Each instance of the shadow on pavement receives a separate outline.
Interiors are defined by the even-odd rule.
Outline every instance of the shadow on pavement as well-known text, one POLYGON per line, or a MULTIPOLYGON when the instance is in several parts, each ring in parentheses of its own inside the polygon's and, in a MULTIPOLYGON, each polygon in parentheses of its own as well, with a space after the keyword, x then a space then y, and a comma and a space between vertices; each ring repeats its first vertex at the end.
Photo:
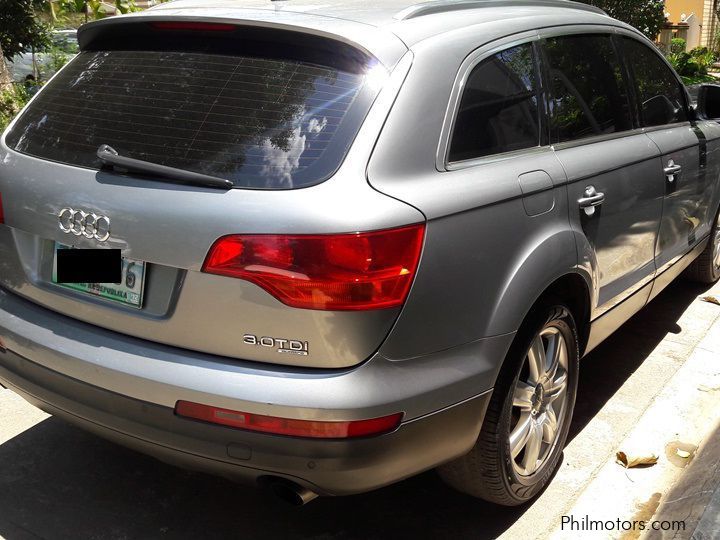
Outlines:
MULTIPOLYGON (((315 538, 327 539, 376 538, 495 538, 523 515, 525 508, 500 508, 460 494, 444 486, 433 471, 372 493, 350 497, 318 499, 302 509, 288 506, 259 491, 236 485, 226 480, 180 470, 90 435, 51 417, 0 446, 0 536, 12 540, 31 538, 315 538)), ((576 414, 570 436, 576 436, 668 333, 677 333, 679 316, 704 288, 680 282, 672 286, 583 362, 576 414)))
POLYGON ((690 304, 711 286, 684 281, 680 279, 668 287, 649 304, 616 332, 581 361, 578 395, 568 442, 580 433, 583 429, 640 366, 646 358, 668 334, 680 334, 683 330, 677 323, 690 304))

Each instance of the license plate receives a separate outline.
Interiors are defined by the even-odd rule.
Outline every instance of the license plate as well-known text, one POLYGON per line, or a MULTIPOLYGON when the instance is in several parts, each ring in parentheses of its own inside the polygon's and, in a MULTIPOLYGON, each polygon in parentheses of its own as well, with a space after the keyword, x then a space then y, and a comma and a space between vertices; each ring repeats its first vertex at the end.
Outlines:
POLYGON ((121 258, 121 283, 58 283, 58 251, 73 248, 56 242, 54 255, 52 280, 59 286, 103 298, 111 301, 138 308, 142 308, 145 274, 145 262, 126 258, 121 258))

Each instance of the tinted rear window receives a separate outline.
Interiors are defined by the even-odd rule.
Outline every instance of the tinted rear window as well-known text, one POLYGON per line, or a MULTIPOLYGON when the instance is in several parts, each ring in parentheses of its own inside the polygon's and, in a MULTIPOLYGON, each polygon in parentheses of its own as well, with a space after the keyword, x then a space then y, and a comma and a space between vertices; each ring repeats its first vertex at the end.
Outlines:
POLYGON ((453 162, 538 146, 540 141, 537 89, 532 45, 524 44, 498 53, 483 61, 473 70, 467 81, 459 108, 449 153, 449 160, 453 162))
POLYGON ((102 167, 96 155, 99 145, 108 144, 124 156, 226 178, 242 188, 281 189, 304 187, 327 179, 339 166, 371 103, 367 89, 363 89, 364 74, 297 60, 191 52, 128 50, 82 52, 40 93, 6 138, 8 146, 20 152, 48 160, 95 169, 102 167))

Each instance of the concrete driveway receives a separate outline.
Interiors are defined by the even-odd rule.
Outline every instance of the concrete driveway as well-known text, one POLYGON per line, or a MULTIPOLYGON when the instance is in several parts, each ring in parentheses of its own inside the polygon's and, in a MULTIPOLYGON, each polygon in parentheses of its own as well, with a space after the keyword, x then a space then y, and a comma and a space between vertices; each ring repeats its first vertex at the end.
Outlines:
POLYGON ((319 499, 300 509, 288 506, 256 490, 240 487, 226 480, 180 470, 96 438, 34 409, 8 390, 0 390, 0 536, 12 540, 30 538, 296 538, 347 539, 396 538, 493 538, 504 534, 512 538, 544 537, 558 527, 560 516, 572 506, 660 392, 668 384, 720 315, 720 307, 697 300, 707 288, 678 281, 604 344, 583 361, 576 412, 563 463, 549 489, 532 504, 514 509, 498 508, 447 489, 432 471, 373 493, 337 499, 319 499))

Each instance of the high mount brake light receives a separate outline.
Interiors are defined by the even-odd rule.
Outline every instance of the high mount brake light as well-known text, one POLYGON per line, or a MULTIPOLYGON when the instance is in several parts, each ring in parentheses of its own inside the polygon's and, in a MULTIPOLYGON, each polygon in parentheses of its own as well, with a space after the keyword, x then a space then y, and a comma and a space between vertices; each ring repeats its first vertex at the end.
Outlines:
POLYGON ((151 22, 150 25, 153 29, 159 30, 194 31, 217 32, 227 32, 236 30, 237 26, 231 24, 187 21, 162 21, 158 22, 151 22))
POLYGON ((400 425, 404 413, 398 413, 383 417, 363 420, 333 422, 323 421, 300 420, 253 414, 184 401, 177 401, 175 409, 175 413, 179 416, 232 427, 254 431, 299 437, 318 438, 351 438, 378 435, 392 431, 400 425))
POLYGON ((317 310, 366 310, 398 307, 404 303, 417 269, 424 237, 424 223, 400 228, 369 232, 329 235, 234 235, 220 238, 212 247, 203 266, 203 272, 243 279, 255 283, 289 306, 317 310))

